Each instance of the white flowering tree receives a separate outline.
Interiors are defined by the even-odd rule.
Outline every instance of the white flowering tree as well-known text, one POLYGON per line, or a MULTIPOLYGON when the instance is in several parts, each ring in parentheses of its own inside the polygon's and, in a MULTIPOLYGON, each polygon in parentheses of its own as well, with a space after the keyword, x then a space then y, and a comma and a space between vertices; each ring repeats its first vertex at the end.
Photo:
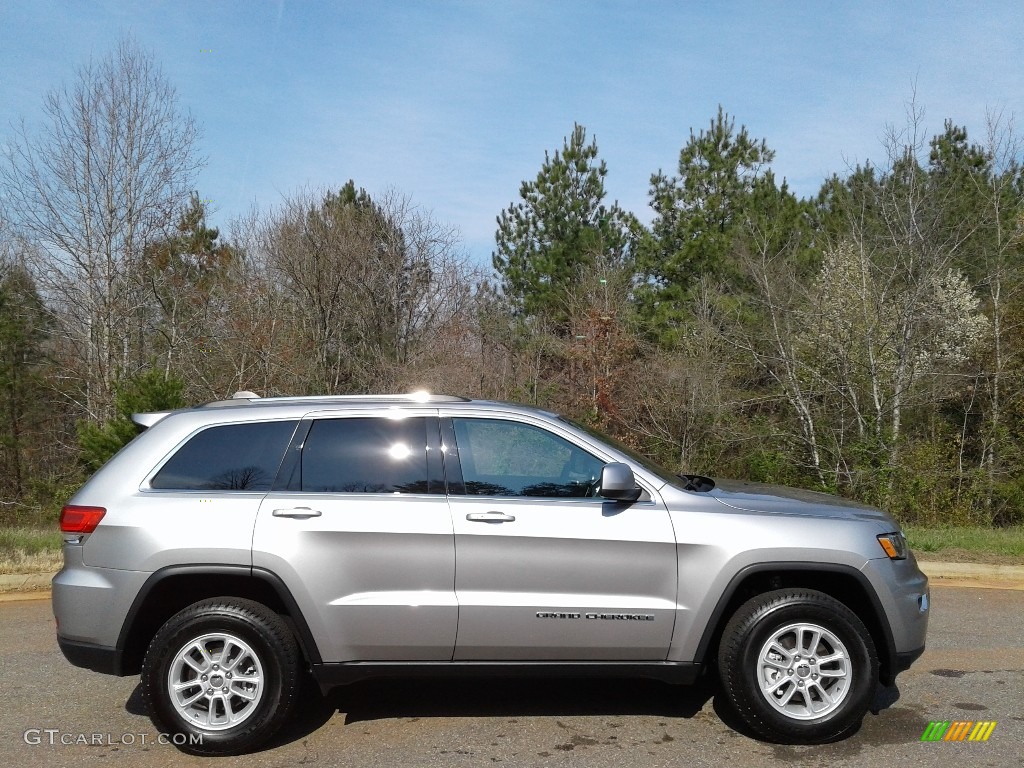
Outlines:
POLYGON ((809 467, 826 487, 849 482, 859 460, 851 451, 874 451, 874 464, 892 467, 896 463, 905 408, 931 396, 947 374, 954 372, 989 334, 990 324, 966 278, 943 258, 912 274, 901 273, 901 262, 885 252, 872 255, 851 239, 825 250, 819 273, 807 284, 801 282, 782 258, 765 255, 750 264, 767 324, 740 342, 780 387, 796 418, 809 467))
POLYGON ((922 379, 943 374, 964 362, 988 333, 990 324, 965 276, 952 267, 937 265, 913 281, 900 280, 888 260, 879 266, 860 246, 847 240, 825 252, 822 269, 812 284, 806 316, 792 349, 801 378, 827 402, 832 401, 849 412, 859 437, 864 438, 870 431, 882 446, 898 443, 904 408, 922 379))

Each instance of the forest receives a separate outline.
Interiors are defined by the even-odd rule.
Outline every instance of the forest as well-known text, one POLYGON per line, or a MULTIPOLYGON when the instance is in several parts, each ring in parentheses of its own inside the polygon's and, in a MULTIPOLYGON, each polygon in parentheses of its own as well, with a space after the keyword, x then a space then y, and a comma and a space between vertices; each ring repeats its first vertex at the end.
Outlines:
POLYGON ((130 413, 196 405, 249 389, 263 396, 427 391, 525 403, 563 413, 615 436, 674 471, 802 486, 880 505, 906 524, 1001 526, 1024 524, 1024 146, 1008 116, 992 111, 984 125, 962 126, 946 120, 940 133, 925 134, 922 108, 911 99, 903 116, 882 131, 877 163, 863 163, 825 178, 815 198, 797 198, 773 172, 769 138, 755 137, 722 107, 691 130, 671 172, 651 171, 647 211, 627 211, 605 196, 606 163, 584 125, 570 125, 497 215, 492 264, 473 263, 454 229, 396 188, 370 196, 355 180, 288 193, 277 205, 239 217, 221 232, 208 224, 207 203, 194 185, 200 166, 198 129, 153 58, 129 40, 45 97, 42 123, 19 127, 0 162, 0 518, 19 525, 54 519, 61 505, 88 475, 136 433, 130 413))

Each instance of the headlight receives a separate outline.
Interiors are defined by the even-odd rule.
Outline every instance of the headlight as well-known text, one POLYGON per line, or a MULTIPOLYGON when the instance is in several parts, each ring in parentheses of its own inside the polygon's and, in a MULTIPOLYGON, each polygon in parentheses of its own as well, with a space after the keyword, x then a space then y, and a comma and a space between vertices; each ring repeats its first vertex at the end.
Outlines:
POLYGON ((877 537, 880 545, 890 559, 895 560, 901 560, 906 559, 908 550, 906 539, 902 532, 892 532, 890 533, 882 534, 877 537))

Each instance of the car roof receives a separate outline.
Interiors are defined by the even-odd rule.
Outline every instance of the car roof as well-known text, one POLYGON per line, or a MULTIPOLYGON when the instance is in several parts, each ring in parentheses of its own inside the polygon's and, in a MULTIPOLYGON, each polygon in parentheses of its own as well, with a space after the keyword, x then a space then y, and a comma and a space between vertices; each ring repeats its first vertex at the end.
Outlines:
POLYGON ((496 409, 526 413, 541 414, 549 418, 557 418, 559 415, 534 407, 506 402, 487 400, 477 400, 459 396, 421 392, 393 394, 325 395, 264 397, 248 391, 237 392, 229 399, 210 402, 189 408, 167 411, 133 413, 132 420, 138 425, 148 428, 173 413, 189 413, 194 415, 221 409, 240 409, 240 413, 247 413, 268 415, 279 409, 289 411, 291 416, 298 409, 304 412, 320 409, 344 409, 346 405, 360 408, 444 405, 448 407, 471 406, 475 409, 481 407, 492 407, 496 409))

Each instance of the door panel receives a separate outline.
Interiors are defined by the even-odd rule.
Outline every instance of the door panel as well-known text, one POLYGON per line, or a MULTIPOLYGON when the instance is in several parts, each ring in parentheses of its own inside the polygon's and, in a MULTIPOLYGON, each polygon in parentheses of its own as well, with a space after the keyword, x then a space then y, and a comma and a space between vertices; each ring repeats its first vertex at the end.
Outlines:
POLYGON ((314 418, 283 488, 270 491, 260 507, 253 539, 253 566, 271 569, 284 579, 305 614, 325 662, 384 660, 451 660, 459 612, 454 592, 455 563, 454 540, 449 507, 443 494, 438 477, 433 476, 434 459, 427 460, 428 444, 438 453, 437 420, 415 414, 403 419, 392 413, 359 412, 346 418, 314 418))
POLYGON ((665 660, 675 617, 676 571, 675 544, 667 512, 656 503, 624 504, 589 500, 546 501, 485 499, 451 496, 450 501, 454 523, 457 559, 456 592, 460 608, 455 660, 665 660), (516 518, 509 522, 475 522, 466 518, 485 510, 516 518))
POLYGON ((445 429, 446 470, 457 461, 466 495, 449 494, 455 537, 457 565, 455 586, 460 608, 455 660, 590 660, 641 661, 666 659, 671 639, 676 608, 677 572, 674 531, 667 511, 656 496, 630 505, 585 496, 593 490, 589 482, 603 462, 567 440, 536 425, 501 424, 495 419, 453 418, 454 431, 445 429))
POLYGON ((317 640, 324 662, 379 660, 451 660, 459 611, 453 589, 455 565, 451 518, 444 496, 417 495, 399 498, 375 495, 292 494, 272 491, 264 500, 259 511, 253 543, 253 565, 277 572, 290 587, 317 640), (310 517, 275 517, 274 509, 290 509, 306 506, 322 514, 310 517))

